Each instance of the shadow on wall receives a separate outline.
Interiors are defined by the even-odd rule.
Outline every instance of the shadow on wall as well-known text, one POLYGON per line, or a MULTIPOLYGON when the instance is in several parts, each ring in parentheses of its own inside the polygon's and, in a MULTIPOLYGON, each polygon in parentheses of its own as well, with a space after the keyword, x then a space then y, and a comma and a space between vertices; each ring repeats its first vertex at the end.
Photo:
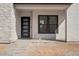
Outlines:
POLYGON ((19 23, 18 25, 19 18, 17 10, 15 10, 15 14, 16 20, 16 27, 17 39, 20 39, 18 33, 19 27, 19 23))
POLYGON ((58 28, 56 30, 58 29, 57 36, 59 38, 56 38, 56 41, 65 41, 65 36, 64 36, 66 33, 66 15, 63 14, 62 16, 58 17, 58 28))
MULTIPOLYGON (((65 35, 65 32, 62 31, 67 29, 65 29, 65 21, 66 21, 65 16, 60 16, 58 17, 58 25, 57 28, 54 30, 55 31, 55 34, 54 34, 54 39, 52 39, 52 40, 62 40, 60 38, 58 39, 58 38, 56 38, 58 35, 59 37, 62 36, 63 33, 65 35), (64 27, 63 27, 64 26, 64 27)), ((63 39, 65 41, 65 39, 63 39)), ((51 40, 51 39, 50 39, 51 40)))
MULTIPOLYGON (((58 26, 53 30, 55 33, 51 35, 52 34, 48 35, 50 34, 45 34, 45 36, 40 35, 45 38, 42 38, 42 40, 46 40, 55 41, 65 41, 65 38, 64 40, 58 39, 56 39, 57 36, 55 35, 57 35, 61 36, 61 32, 58 31, 62 29, 63 30, 64 30, 62 26, 63 24, 65 26, 65 20, 64 16, 60 16, 59 18, 58 16, 58 26), (61 29, 59 28, 62 27, 61 29), (61 18, 62 18, 62 19, 61 20, 61 18), (46 36, 48 37, 45 37, 46 36), (51 38, 52 38, 52 39, 51 40, 51 38)), ((66 34, 63 32, 62 32, 62 33, 66 34)), ((64 28, 65 28, 66 27, 64 27, 64 28)))

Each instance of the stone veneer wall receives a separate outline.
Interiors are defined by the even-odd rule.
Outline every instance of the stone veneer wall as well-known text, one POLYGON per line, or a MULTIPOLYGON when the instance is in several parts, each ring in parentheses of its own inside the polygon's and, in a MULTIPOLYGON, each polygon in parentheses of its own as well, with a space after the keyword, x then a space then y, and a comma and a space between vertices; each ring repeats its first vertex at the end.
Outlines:
POLYGON ((67 10, 67 41, 79 41, 79 3, 75 3, 71 5, 67 10))
POLYGON ((15 41, 17 39, 16 32, 16 27, 15 29, 16 25, 16 21, 15 17, 14 8, 12 3, 0 3, 0 43, 9 43, 15 41))

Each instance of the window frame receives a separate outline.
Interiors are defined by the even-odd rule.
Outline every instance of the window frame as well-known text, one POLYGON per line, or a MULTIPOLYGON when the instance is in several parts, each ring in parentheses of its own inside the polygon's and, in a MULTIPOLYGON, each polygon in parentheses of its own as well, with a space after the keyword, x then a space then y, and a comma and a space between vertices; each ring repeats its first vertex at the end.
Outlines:
POLYGON ((38 15, 38 33, 41 34, 54 34, 58 33, 58 15, 38 15), (50 32, 50 29, 46 29, 48 31, 46 32, 40 32, 40 25, 47 25, 47 28, 51 27, 49 26, 52 25, 56 25, 57 27, 57 32, 50 32), (50 16, 54 16, 57 17, 57 24, 53 24, 49 24, 49 18, 50 16), (46 16, 47 18, 47 24, 40 24, 40 16, 46 16))

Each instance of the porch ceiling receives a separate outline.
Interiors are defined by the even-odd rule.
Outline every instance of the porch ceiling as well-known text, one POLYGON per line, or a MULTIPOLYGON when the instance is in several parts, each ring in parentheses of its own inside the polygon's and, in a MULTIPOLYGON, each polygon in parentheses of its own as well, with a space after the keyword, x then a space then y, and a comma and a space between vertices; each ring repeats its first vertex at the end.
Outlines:
POLYGON ((33 10, 65 10, 71 5, 69 4, 14 4, 16 9, 20 9, 33 10))

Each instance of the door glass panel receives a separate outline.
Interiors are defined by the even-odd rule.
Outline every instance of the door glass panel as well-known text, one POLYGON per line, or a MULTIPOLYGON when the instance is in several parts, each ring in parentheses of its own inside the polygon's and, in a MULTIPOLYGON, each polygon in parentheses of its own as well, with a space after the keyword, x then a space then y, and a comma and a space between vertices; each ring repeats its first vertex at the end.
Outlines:
POLYGON ((28 25, 28 22, 24 22, 23 25, 28 25))
POLYGON ((28 21, 28 19, 23 19, 23 21, 28 21))
POLYGON ((23 28, 28 29, 28 26, 23 26, 23 28))
POLYGON ((23 30, 23 32, 28 32, 28 30, 23 30))
POLYGON ((23 36, 28 36, 28 34, 23 34, 23 36))

